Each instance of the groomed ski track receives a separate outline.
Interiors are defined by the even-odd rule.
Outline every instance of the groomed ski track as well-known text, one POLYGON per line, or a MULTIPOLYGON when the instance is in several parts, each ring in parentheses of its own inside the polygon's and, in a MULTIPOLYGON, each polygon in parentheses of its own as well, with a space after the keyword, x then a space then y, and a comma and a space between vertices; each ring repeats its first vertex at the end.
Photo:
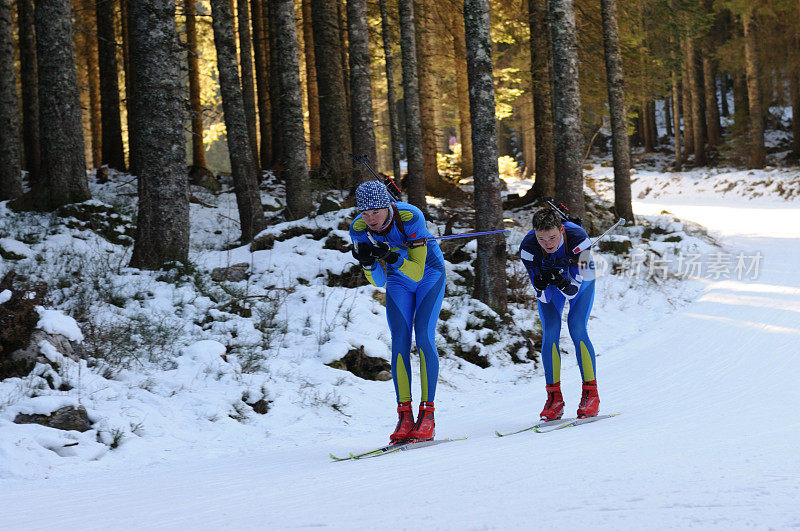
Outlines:
MULTIPOLYGON (((349 463, 332 463, 327 453, 343 454, 383 444, 385 435, 377 432, 372 440, 311 433, 299 446, 272 447, 269 438, 252 441, 251 454, 201 455, 175 462, 153 454, 149 466, 89 466, 45 480, 0 482, 0 529, 534 529, 790 528, 800 526, 800 459, 797 448, 800 441, 800 387, 797 376, 800 365, 800 208, 756 208, 745 202, 709 201, 691 204, 662 200, 634 204, 638 214, 655 214, 664 209, 716 231, 729 248, 764 255, 759 279, 711 281, 700 299, 597 357, 601 412, 622 412, 614 419, 544 434, 528 433, 497 439, 494 429, 511 430, 534 421, 544 398, 542 378, 525 383, 455 391, 442 385, 437 406, 437 437, 470 437, 465 441, 349 463)), ((576 409, 581 386, 573 363, 563 368, 563 384, 568 416, 576 409)), ((353 424, 376 420, 352 418, 353 424)))

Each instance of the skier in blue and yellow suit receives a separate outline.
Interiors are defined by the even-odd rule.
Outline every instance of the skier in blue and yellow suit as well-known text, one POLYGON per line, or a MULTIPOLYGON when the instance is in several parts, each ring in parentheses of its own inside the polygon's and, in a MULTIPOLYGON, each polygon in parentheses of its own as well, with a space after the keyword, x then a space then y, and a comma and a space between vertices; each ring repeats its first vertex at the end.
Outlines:
POLYGON ((375 180, 362 183, 356 190, 357 209, 360 213, 351 224, 350 235, 354 247, 353 254, 358 259, 369 282, 378 287, 386 286, 386 314, 392 337, 392 373, 398 405, 399 420, 390 440, 394 443, 412 440, 428 440, 434 437, 434 402, 439 364, 435 341, 435 333, 445 288, 445 272, 443 255, 436 241, 425 241, 433 237, 427 228, 425 219, 420 209, 408 203, 394 202, 384 184, 375 180), (411 405, 411 386, 410 355, 412 327, 420 355, 421 397, 418 419, 414 421, 411 405), (385 268, 377 260, 385 262, 385 268))
POLYGON ((559 340, 561 328, 561 316, 566 300, 571 301, 567 319, 569 334, 574 344, 583 382, 582 398, 577 413, 578 418, 596 416, 599 408, 596 375, 595 350, 588 336, 587 326, 594 299, 595 287, 595 269, 589 250, 591 242, 586 232, 580 225, 561 219, 561 214, 551 207, 544 207, 534 213, 531 231, 526 235, 520 247, 520 255, 528 272, 538 300, 538 309, 543 331, 542 356, 546 379, 547 402, 540 415, 543 421, 562 418, 564 403, 560 388, 560 363, 559 340))

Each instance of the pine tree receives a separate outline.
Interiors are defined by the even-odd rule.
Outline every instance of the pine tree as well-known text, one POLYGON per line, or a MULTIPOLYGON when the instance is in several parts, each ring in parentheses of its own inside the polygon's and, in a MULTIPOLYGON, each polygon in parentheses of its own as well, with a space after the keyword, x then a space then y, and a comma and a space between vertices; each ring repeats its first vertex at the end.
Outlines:
POLYGON ((34 182, 39 176, 41 166, 39 132, 38 125, 39 113, 36 48, 34 24, 34 7, 33 0, 18 0, 18 16, 20 59, 20 77, 22 108, 22 133, 24 152, 24 168, 28 173, 29 182, 34 182))
POLYGON ((616 0, 601 0, 601 6, 607 82, 608 97, 612 134, 612 144, 614 171, 615 210, 617 215, 633 223, 634 219, 631 201, 630 160, 627 127, 625 99, 625 90, 619 41, 619 34, 616 9, 616 0))
POLYGON ((398 7, 401 33, 402 77, 406 123, 406 150, 407 168, 406 187, 409 201, 426 213, 427 209, 420 117, 419 88, 417 70, 417 60, 416 33, 413 0, 398 0, 398 7))
POLYGON ((281 107, 283 115, 281 129, 283 141, 282 166, 285 175, 288 215, 289 219, 296 219, 307 216, 312 210, 303 121, 302 92, 299 67, 299 49, 293 0, 276 0, 275 9, 276 18, 275 25, 279 60, 276 66, 279 74, 281 95, 281 107))
POLYGON ((269 49, 268 38, 265 27, 265 12, 264 0, 251 0, 251 5, 255 67, 255 71, 259 132, 260 137, 259 152, 260 168, 265 169, 272 167, 272 143, 271 106, 269 76, 269 49))
MULTIPOLYGON (((358 155, 367 155, 371 160, 376 161, 376 153, 372 97, 372 88, 370 76, 369 32, 367 22, 367 7, 366 0, 348 0, 347 7, 349 38, 349 56, 350 78, 351 135, 353 152, 358 155)), ((365 168, 361 168, 359 173, 362 181, 371 179, 365 168)))
POLYGON ((0 0, 0 71, 5 73, 0 76, 0 123, 3 124, 0 130, 0 200, 14 199, 22 194, 20 157, 19 118, 19 105, 16 88, 16 77, 14 65, 14 50, 11 0, 0 0))
POLYGON ((253 153, 253 160, 258 170, 259 155, 256 119, 255 101, 256 97, 253 76, 253 61, 250 26, 250 16, 248 0, 237 0, 238 30, 241 73, 241 83, 244 108, 250 145, 253 153))
POLYGON ((529 0, 529 13, 532 81, 532 91, 534 111, 536 154, 535 179, 533 191, 536 196, 554 196, 556 187, 555 172, 552 102, 552 77, 550 57, 551 53, 550 32, 547 10, 547 0, 529 0))
POLYGON ((352 147, 344 73, 341 64, 341 38, 336 0, 311 0, 314 44, 319 96, 321 140, 321 157, 320 174, 330 180, 334 186, 348 190, 353 184, 353 168, 350 157, 352 147))
POLYGON ((204 133, 201 98, 198 42, 196 22, 196 0, 184 0, 184 12, 186 19, 187 58, 189 85, 189 103, 191 120, 192 142, 192 165, 196 168, 206 168, 206 161, 204 141, 204 133))
POLYGON ((97 41, 99 57, 99 68, 101 119, 101 162, 112 168, 120 170, 125 170, 124 151, 122 137, 120 111, 116 37, 115 33, 114 16, 115 0, 107 0, 95 3, 97 22, 97 41))
POLYGON ((395 56, 392 50, 392 42, 390 34, 390 23, 387 5, 387 0, 379 0, 381 19, 381 30, 385 62, 385 71, 387 87, 387 103, 390 127, 390 137, 393 177, 398 184, 401 179, 401 172, 400 161, 402 157, 402 153, 397 104, 396 85, 394 74, 395 70, 395 56))
POLYGON ((211 7, 215 47, 217 52, 217 63, 229 154, 233 177, 241 228, 241 239, 243 243, 249 242, 266 227, 266 222, 261 204, 258 186, 257 169, 249 139, 242 92, 239 80, 233 25, 233 18, 228 0, 211 0, 211 7))
POLYGON ((316 71, 316 60, 314 49, 311 0, 302 0, 303 30, 306 82, 306 89, 308 104, 308 115, 310 143, 309 148, 309 169, 314 172, 319 168, 321 157, 321 142, 319 96, 316 71))
POLYGON ((38 93, 40 105, 39 124, 41 148, 41 177, 38 188, 32 189, 33 205, 19 203, 22 208, 31 207, 50 211, 66 204, 83 201, 90 198, 87 178, 81 115, 73 40, 70 2, 66 0, 41 0, 36 2, 35 19, 37 42, 38 93))
POLYGON ((139 183, 139 203, 136 234, 131 266, 144 269, 155 269, 174 261, 185 263, 188 259, 189 241, 189 205, 184 132, 184 100, 180 72, 179 44, 175 24, 175 0, 128 0, 128 21, 130 53, 130 67, 135 78, 136 92, 132 147, 135 152, 139 183))
POLYGON ((749 141, 750 145, 748 161, 748 168, 759 169, 765 166, 766 153, 764 145, 764 137, 763 114, 761 105, 760 68, 758 57, 758 30, 755 18, 754 7, 750 4, 742 15, 742 23, 744 31, 746 79, 747 93, 749 105, 749 141))
POLYGON ((553 112, 555 159, 556 193, 564 202, 573 215, 584 217, 583 177, 582 171, 583 143, 581 128, 581 104, 578 77, 578 67, 577 44, 573 0, 550 0, 549 7, 553 52, 553 112))
MULTIPOLYGON (((500 195, 500 184, 498 164, 497 130, 495 118, 495 102, 489 10, 489 0, 464 0, 465 30, 473 145, 481 146, 480 154, 474 157, 474 167, 476 227, 478 231, 498 230, 503 228, 503 210, 500 195)), ((506 272, 506 253, 505 238, 500 234, 479 238, 476 263, 474 296, 502 315, 507 311, 506 272)))

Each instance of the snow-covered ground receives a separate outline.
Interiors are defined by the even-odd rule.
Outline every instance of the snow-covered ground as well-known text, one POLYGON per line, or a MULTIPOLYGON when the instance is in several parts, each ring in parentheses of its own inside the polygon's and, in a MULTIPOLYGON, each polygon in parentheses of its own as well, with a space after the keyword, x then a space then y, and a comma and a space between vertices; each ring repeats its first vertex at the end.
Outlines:
MULTIPOLYGON (((219 310, 223 296, 199 281, 180 283, 117 267, 104 288, 125 299, 118 310, 105 308, 109 319, 129 319, 147 312, 180 316, 165 322, 182 325, 175 358, 157 353, 112 374, 65 360, 60 378, 73 385, 73 392, 42 390, 32 399, 27 379, 0 383, 0 504, 1 529, 199 528, 486 529, 545 527, 627 529, 800 527, 800 464, 795 449, 800 422, 791 413, 800 396, 794 375, 800 304, 800 279, 793 273, 800 258, 800 205, 777 195, 756 199, 665 191, 657 197, 644 196, 634 204, 637 214, 657 216, 664 210, 708 227, 722 247, 689 235, 689 225, 664 217, 646 219, 663 229, 647 249, 659 253, 664 279, 647 279, 647 264, 637 275, 630 263, 621 274, 601 276, 590 331, 597 350, 601 411, 621 413, 613 419, 549 434, 522 434, 498 440, 492 432, 524 426, 536 418, 544 400, 544 375, 533 363, 513 364, 503 352, 486 351, 493 364, 485 370, 449 355, 443 357, 437 400, 437 434, 441 437, 468 436, 465 441, 364 461, 333 463, 327 456, 382 445, 394 424, 392 383, 366 381, 323 365, 361 343, 371 355, 388 357, 388 332, 375 288, 328 288, 317 276, 344 271, 342 254, 304 236, 274 242, 274 248, 253 253, 245 249, 221 250, 223 219, 195 204, 192 211, 205 239, 194 236, 193 255, 201 272, 225 264, 249 262, 252 275, 246 283, 227 287, 240 295, 270 295, 260 318, 280 320, 273 310, 292 314, 284 330, 219 310), (49 412, 61 404, 83 404, 101 427, 82 434, 10 422, 17 412, 49 412), (255 415, 246 404, 262 398, 271 404, 267 415, 255 415), (688 254, 702 258, 692 276, 685 270, 688 254), (263 348, 264 358, 248 359, 246 354, 263 348), (108 449, 115 434, 120 446, 108 449)), ((82 245, 58 230, 42 241, 29 241, 21 228, 8 236, 22 266, 37 255, 54 262, 66 243, 82 245)), ((563 387, 568 410, 576 408, 581 386, 570 343, 564 337, 563 387)), ((480 341, 462 309, 456 285, 446 307, 456 328, 480 341)), ((696 174, 640 174, 634 186, 648 187, 675 177, 701 181, 696 174)), ((335 214, 315 218, 316 227, 344 237, 335 214)), ((90 239, 86 250, 118 259, 119 248, 90 239)), ((514 318, 521 327, 534 327, 535 309, 516 307, 514 318)), ((512 249, 526 232, 521 226, 509 235, 512 249)), ((613 255, 600 254, 597 261, 621 265, 613 255)), ((56 299, 56 305, 74 312, 69 300, 56 299)), ((74 296, 67 286, 56 294, 74 296)))

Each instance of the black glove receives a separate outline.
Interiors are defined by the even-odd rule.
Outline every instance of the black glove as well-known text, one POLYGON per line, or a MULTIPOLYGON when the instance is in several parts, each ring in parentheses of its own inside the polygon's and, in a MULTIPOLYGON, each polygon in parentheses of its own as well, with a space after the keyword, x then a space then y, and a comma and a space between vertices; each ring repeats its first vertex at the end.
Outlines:
POLYGON ((549 275, 553 275, 557 269, 554 258, 544 258, 539 268, 541 273, 544 277, 548 277, 549 275))
POLYGON ((564 294, 568 296, 572 296, 576 294, 579 288, 571 282, 567 276, 562 274, 556 274, 553 276, 553 280, 552 284, 564 294))
POLYGON ((400 257, 398 253, 391 250, 391 249, 386 243, 382 242, 376 242, 373 247, 372 254, 373 257, 378 259, 385 260, 387 264, 392 265, 396 263, 400 257))
POLYGON ((371 269, 375 262, 375 257, 373 256, 374 248, 371 244, 364 242, 359 242, 356 247, 353 248, 352 253, 355 259, 360 263, 363 268, 371 269))
POLYGON ((534 276, 533 281, 534 288, 538 291, 543 291, 551 284, 552 278, 552 274, 539 273, 541 274, 534 276))

